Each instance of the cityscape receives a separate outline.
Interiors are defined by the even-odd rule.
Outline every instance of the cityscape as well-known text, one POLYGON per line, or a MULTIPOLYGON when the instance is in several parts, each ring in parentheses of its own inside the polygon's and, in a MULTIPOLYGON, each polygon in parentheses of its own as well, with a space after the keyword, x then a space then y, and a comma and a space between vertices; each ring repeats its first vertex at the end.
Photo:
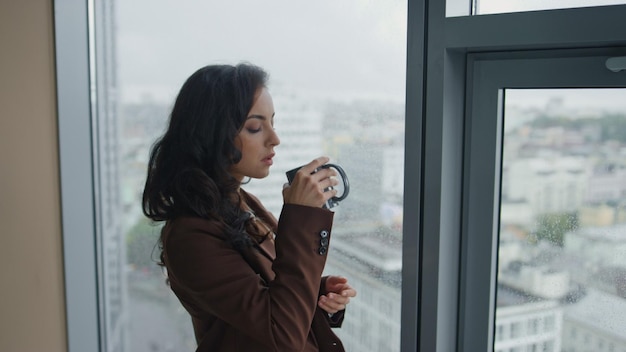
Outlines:
MULTIPOLYGON (((598 113, 592 116, 571 118, 539 109, 525 109, 514 106, 512 102, 507 108, 505 119, 524 121, 506 129, 503 151, 498 270, 498 282, 494 352, 530 351, 626 351, 626 223, 626 115, 598 113)), ((277 215, 281 210, 284 172, 321 154, 326 154, 345 169, 351 184, 351 194, 336 210, 333 242, 326 269, 327 273, 347 276, 360 295, 350 304, 344 326, 336 331, 350 351, 400 351, 400 323, 404 118, 403 103, 384 101, 340 102, 323 100, 314 105, 297 96, 276 94, 274 98, 277 112, 276 125, 281 141, 271 176, 263 180, 254 180, 244 187, 258 196, 277 215)), ((156 264, 158 228, 145 223, 139 210, 146 156, 153 139, 163 131, 167 119, 168 105, 148 101, 123 107, 123 199, 127 237, 129 269, 128 287, 133 351, 171 351, 194 348, 194 342, 188 318, 165 284, 165 277, 156 264), (156 332, 165 328, 146 328, 145 320, 157 325, 160 321, 178 334, 156 332), (129 239, 141 237, 139 233, 147 234, 142 246, 134 246, 129 239), (162 315, 146 307, 159 304, 162 315)))
MULTIPOLYGON (((495 342, 494 352, 531 351, 626 351, 626 222, 626 113, 568 109, 556 100, 557 106, 548 106, 543 110, 520 110, 511 105, 505 112, 505 122, 516 119, 526 121, 506 130, 503 148, 498 277, 495 342)), ((567 96, 567 90, 560 94, 567 96)))
MULTIPOLYGON (((262 180, 253 180, 243 187, 259 197, 270 211, 279 216, 282 205, 282 186, 286 181, 285 172, 320 155, 328 155, 334 163, 341 165, 348 175, 351 186, 350 196, 336 208, 333 242, 325 273, 346 276, 359 291, 359 298, 352 302, 343 328, 337 330, 348 350, 366 350, 376 344, 374 351, 390 351, 399 350, 402 198, 403 181, 404 106, 401 102, 379 101, 362 101, 352 102, 322 101, 314 104, 291 93, 287 97, 275 92, 274 97, 276 109, 275 127, 281 139, 270 176, 262 180)), ((159 226, 150 225, 141 212, 141 193, 145 177, 147 156, 151 145, 166 127, 169 106, 149 100, 143 103, 124 106, 121 110, 122 131, 122 191, 124 223, 127 229, 126 239, 129 266, 128 281, 131 335, 132 351, 170 351, 162 346, 171 346, 171 352, 195 346, 189 318, 166 285, 164 275, 157 266, 159 226), (159 309, 148 309, 155 305, 159 309)))

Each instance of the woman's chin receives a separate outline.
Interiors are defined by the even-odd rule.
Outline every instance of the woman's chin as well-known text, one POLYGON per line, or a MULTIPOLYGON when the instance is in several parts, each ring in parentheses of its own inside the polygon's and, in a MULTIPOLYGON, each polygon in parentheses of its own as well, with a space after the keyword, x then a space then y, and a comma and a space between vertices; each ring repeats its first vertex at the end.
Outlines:
POLYGON ((261 179, 265 178, 270 175, 269 168, 268 170, 259 172, 249 176, 250 178, 257 179, 261 179))

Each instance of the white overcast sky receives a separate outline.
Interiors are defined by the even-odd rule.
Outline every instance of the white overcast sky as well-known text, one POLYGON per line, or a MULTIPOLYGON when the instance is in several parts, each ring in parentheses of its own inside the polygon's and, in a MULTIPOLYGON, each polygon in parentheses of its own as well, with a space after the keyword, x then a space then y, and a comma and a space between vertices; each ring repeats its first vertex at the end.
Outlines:
MULTIPOLYGON (((118 70, 122 100, 137 100, 147 95, 164 102, 171 102, 183 82, 193 71, 207 64, 248 61, 263 67, 270 73, 270 89, 304 94, 315 94, 328 97, 365 99, 370 98, 391 99, 400 102, 404 101, 406 62, 406 0, 263 0, 117 0, 118 70)), ((592 4, 626 2, 619 0, 481 0, 485 12, 502 12, 532 8, 563 7, 592 4)), ((618 92, 572 92, 560 100, 566 108, 577 108, 581 105, 626 110, 623 90, 618 92)), ((517 93, 516 100, 539 108, 560 96, 556 93, 538 94, 529 91, 517 93)))
POLYGON ((270 86, 287 86, 299 90, 341 95, 350 92, 364 96, 388 97, 403 102, 406 46, 406 0, 322 0, 310 1, 288 0, 122 0, 117 2, 118 70, 123 99, 134 99, 149 91, 155 98, 174 93, 192 72, 206 64, 248 61, 263 67, 271 74, 270 86))

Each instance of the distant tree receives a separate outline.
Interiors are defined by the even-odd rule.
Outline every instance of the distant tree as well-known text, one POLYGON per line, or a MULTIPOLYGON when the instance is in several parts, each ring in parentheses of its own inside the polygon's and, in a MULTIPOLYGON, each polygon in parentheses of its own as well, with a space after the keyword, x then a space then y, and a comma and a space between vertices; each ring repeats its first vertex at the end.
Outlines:
POLYGON ((564 234, 577 228, 579 224, 577 213, 553 213, 551 214, 544 214, 539 216, 538 221, 538 226, 536 232, 536 236, 537 240, 546 240, 558 246, 562 247, 564 243, 564 234))
POLYGON ((613 140, 621 142, 626 144, 626 116, 622 114, 614 114, 610 115, 607 115, 600 119, 600 123, 602 130, 602 136, 604 140, 613 140))
POLYGON ((159 261, 160 251, 158 245, 161 225, 153 225, 149 219, 142 217, 128 232, 126 237, 127 253, 127 262, 138 268, 145 269, 156 269, 159 261))

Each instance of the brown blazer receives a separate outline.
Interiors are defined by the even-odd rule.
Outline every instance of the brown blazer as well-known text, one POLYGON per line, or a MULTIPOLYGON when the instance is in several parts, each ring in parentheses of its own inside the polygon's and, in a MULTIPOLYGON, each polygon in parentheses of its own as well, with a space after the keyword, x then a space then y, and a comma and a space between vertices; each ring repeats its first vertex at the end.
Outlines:
POLYGON ((181 217, 168 222, 163 229, 163 253, 171 288, 191 316, 199 351, 307 351, 340 352, 345 350, 339 339, 331 330, 331 326, 340 326, 344 312, 336 313, 331 322, 326 313, 316 306, 322 283, 321 276, 326 260, 326 254, 332 226, 333 213, 325 209, 289 204, 284 204, 279 222, 254 197, 242 191, 246 201, 258 217, 271 226, 276 234, 276 241, 265 240, 259 245, 241 252, 234 249, 226 240, 218 222, 194 217, 181 217))

